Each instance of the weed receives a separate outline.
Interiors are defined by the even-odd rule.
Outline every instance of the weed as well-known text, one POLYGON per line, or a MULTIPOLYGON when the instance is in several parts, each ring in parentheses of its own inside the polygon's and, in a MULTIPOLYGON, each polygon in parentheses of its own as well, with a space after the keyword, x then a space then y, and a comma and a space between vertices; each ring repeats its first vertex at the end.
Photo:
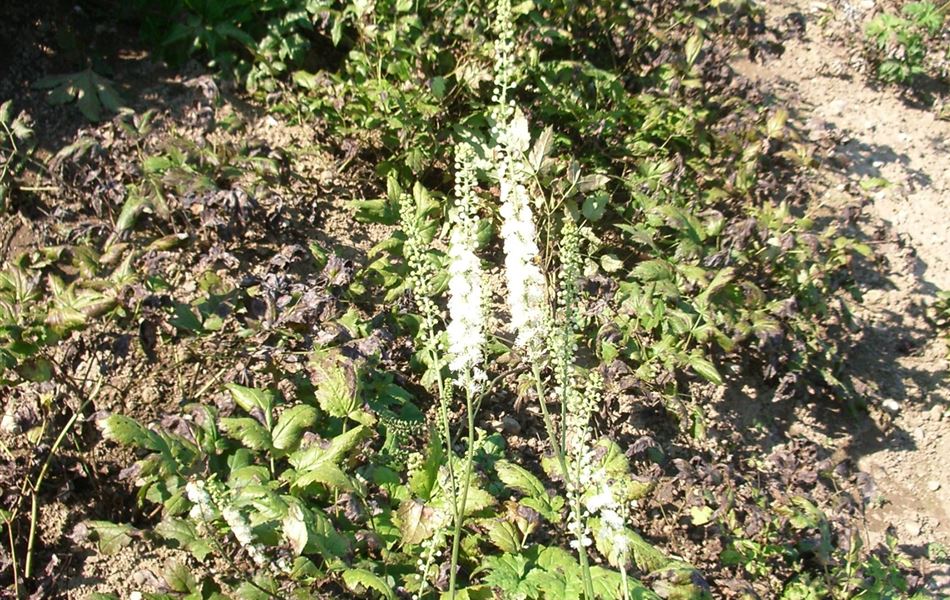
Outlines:
POLYGON ((916 78, 929 72, 927 62, 931 47, 935 47, 938 36, 942 29, 948 4, 938 5, 930 1, 910 2, 902 7, 901 16, 887 12, 881 13, 868 23, 865 36, 872 45, 872 62, 875 66, 877 77, 887 83, 909 84, 916 78))

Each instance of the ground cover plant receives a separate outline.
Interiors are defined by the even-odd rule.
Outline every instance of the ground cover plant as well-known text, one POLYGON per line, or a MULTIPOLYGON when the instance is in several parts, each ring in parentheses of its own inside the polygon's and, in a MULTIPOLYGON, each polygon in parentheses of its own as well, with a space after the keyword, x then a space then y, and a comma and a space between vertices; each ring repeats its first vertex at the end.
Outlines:
MULTIPOLYGON (((862 399, 843 374, 855 287, 851 266, 872 251, 847 233, 845 221, 815 213, 795 190, 813 164, 809 146, 789 127, 786 109, 760 103, 723 73, 722 52, 753 43, 762 15, 750 1, 624 4, 611 2, 266 2, 178 0, 145 5, 131 21, 155 55, 175 66, 194 58, 276 116, 317 132, 340 172, 356 171, 342 199, 346 228, 378 233, 350 249, 331 244, 293 166, 318 150, 261 140, 210 78, 204 81, 188 128, 102 95, 94 116, 70 77, 41 80, 61 102, 74 98, 91 121, 116 110, 116 119, 65 147, 34 173, 66 196, 98 196, 98 204, 56 213, 68 225, 44 245, 11 255, 0 278, 0 380, 9 394, 4 416, 4 477, 23 481, 3 494, 2 520, 8 542, 0 561, 15 598, 53 593, 58 559, 36 533, 48 488, 69 481, 130 497, 118 510, 99 509, 74 525, 72 539, 108 556, 143 543, 175 551, 140 589, 98 590, 89 597, 208 598, 705 598, 712 597, 869 598, 910 597, 919 587, 897 546, 867 549, 851 525, 857 509, 846 492, 849 475, 806 438, 766 444, 767 424, 740 431, 711 412, 714 397, 754 379, 764 392, 747 402, 778 403, 816 396, 846 411, 860 411, 862 399), (193 383, 159 407, 133 410, 139 359, 193 383), (100 322, 117 334, 107 343, 133 373, 119 386, 117 358, 80 361, 70 347, 100 322), (120 464, 104 467, 82 456, 87 447, 119 452, 120 464), (109 162, 121 153, 132 167, 109 162), (171 363, 156 357, 175 348, 171 363)), ((12 182, 29 168, 31 136, 26 120, 5 109, 2 149, 12 182)), ((17 183, 14 210, 42 200, 17 183)))

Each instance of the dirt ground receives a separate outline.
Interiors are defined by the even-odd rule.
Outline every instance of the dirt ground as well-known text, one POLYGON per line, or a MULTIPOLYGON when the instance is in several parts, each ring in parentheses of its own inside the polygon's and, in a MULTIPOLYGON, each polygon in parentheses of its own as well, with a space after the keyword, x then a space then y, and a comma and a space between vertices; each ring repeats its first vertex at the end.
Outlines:
MULTIPOLYGON (((950 542, 950 409, 947 341, 939 338, 927 314, 938 289, 950 289, 950 170, 946 168, 950 122, 937 120, 933 107, 920 105, 890 89, 874 89, 855 68, 855 49, 846 41, 874 9, 874 1, 835 5, 807 0, 764 1, 770 29, 784 50, 750 59, 744 51, 733 59, 734 71, 759 85, 770 103, 788 108, 795 128, 817 151, 810 212, 853 212, 854 233, 873 248, 875 256, 859 269, 861 301, 853 304, 857 340, 848 367, 860 395, 869 399, 869 414, 836 413, 812 404, 796 405, 791 426, 775 424, 784 438, 803 439, 827 451, 833 464, 849 462, 863 496, 865 534, 870 548, 881 542, 886 532, 894 531, 902 549, 917 560, 931 590, 950 592, 947 564, 931 564, 925 560, 928 544, 950 542), (867 190, 861 186, 873 177, 888 180, 886 188, 867 190), (835 18, 821 24, 827 8, 838 8, 835 18)), ((113 556, 99 556, 92 543, 73 534, 78 523, 91 517, 126 522, 135 517, 134 500, 117 473, 131 462, 131 453, 98 443, 83 457, 65 456, 63 473, 84 461, 100 470, 91 478, 68 479, 41 511, 40 532, 48 597, 85 598, 93 591, 127 594, 152 587, 166 560, 185 560, 184 554, 139 539, 113 556)), ((302 148, 287 160, 292 177, 278 192, 260 197, 259 225, 266 230, 255 241, 255 275, 263 279, 275 272, 301 286, 308 283, 295 272, 284 273, 274 260, 285 246, 316 240, 358 263, 367 249, 387 233, 371 226, 356 225, 346 200, 361 197, 360 172, 340 172, 341 161, 322 148, 319 131, 287 125, 247 107, 239 107, 247 134, 272 149, 302 148)), ((90 329, 68 341, 85 363, 108 372, 115 386, 96 409, 121 411, 147 421, 160 419, 180 403, 231 377, 235 369, 252 366, 255 357, 236 348, 176 340, 162 360, 152 364, 133 354, 118 361, 113 352, 124 332, 90 329)), ((115 79, 139 90, 137 110, 160 105, 162 128, 187 137, 201 137, 207 120, 222 117, 219 91, 209 77, 189 74, 172 77, 147 61, 129 58, 117 71, 115 79)), ((51 154, 83 133, 97 136, 110 150, 112 163, 82 190, 105 197, 110 176, 120 181, 132 149, 112 144, 111 123, 92 128, 71 112, 46 107, 39 92, 29 92, 43 139, 44 150, 51 154)), ((52 217, 36 210, 36 219, 5 219, 0 224, 3 258, 44 241, 52 217)), ((0 95, 29 86, 16 69, 57 71, 60 66, 35 63, 42 57, 22 56, 0 71, 0 95)), ((217 240, 203 241, 193 251, 161 259, 197 268, 215 251, 225 262, 232 247, 217 240)), ((770 412, 743 398, 738 410, 748 422, 770 412)), ((693 561, 695 547, 672 548, 693 561)), ((710 561, 718 558, 716 545, 709 545, 710 561)), ((741 425, 725 420, 723 428, 741 425)), ((185 290, 178 300, 190 300, 185 290)))
MULTIPOLYGON (((815 205, 841 210, 860 206, 857 226, 861 236, 873 247, 878 271, 865 270, 860 281, 863 300, 854 307, 861 335, 848 367, 859 391, 872 401, 871 416, 829 438, 830 444, 849 455, 860 471, 868 474, 866 519, 867 537, 874 544, 892 527, 901 546, 912 556, 923 557, 931 542, 950 543, 950 411, 946 344, 927 321, 927 307, 933 303, 936 291, 950 288, 950 175, 947 165, 950 122, 937 119, 933 107, 918 107, 891 89, 873 89, 862 75, 855 73, 855 49, 842 43, 871 13, 875 2, 852 3, 849 10, 806 0, 767 1, 768 23, 779 32, 804 17, 805 31, 782 40, 784 52, 753 62, 745 58, 734 61, 735 71, 761 84, 774 101, 790 106, 802 135, 822 148, 815 205), (881 177, 889 183, 881 189, 866 191, 860 184, 881 177), (822 26, 818 21, 828 8, 837 8, 836 17, 822 26)), ((950 574, 933 572, 937 585, 950 592, 950 574)))

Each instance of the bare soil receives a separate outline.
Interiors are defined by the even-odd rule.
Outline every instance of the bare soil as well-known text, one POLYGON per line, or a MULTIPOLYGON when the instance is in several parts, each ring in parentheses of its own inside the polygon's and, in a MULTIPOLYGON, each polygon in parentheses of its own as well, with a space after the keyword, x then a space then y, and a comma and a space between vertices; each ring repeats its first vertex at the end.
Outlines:
MULTIPOLYGON (((855 234, 874 248, 874 257, 859 268, 861 301, 853 304, 856 329, 848 370, 870 411, 854 413, 828 397, 770 404, 754 380, 724 391, 706 387, 692 392, 708 406, 709 438, 705 459, 677 439, 677 427, 658 405, 637 405, 623 435, 650 432, 668 448, 676 468, 657 477, 658 504, 679 496, 686 506, 706 488, 731 487, 744 478, 784 500, 798 492, 815 494, 842 524, 857 510, 870 548, 894 531, 903 549, 916 559, 927 590, 950 590, 948 566, 926 561, 928 543, 950 544, 950 389, 947 378, 947 346, 927 317, 937 289, 950 288, 950 174, 945 166, 950 123, 935 119, 933 109, 912 105, 894 89, 875 89, 861 74, 848 75, 854 50, 845 40, 858 23, 833 20, 822 30, 814 1, 774 0, 766 4, 769 24, 781 52, 734 59, 736 73, 753 81, 769 102, 790 108, 793 123, 819 164, 805 193, 813 196, 807 210, 817 215, 851 211, 855 234), (820 482, 819 472, 840 471, 849 488, 842 492, 820 482), (755 458, 767 466, 761 471, 734 472, 732 468, 755 458), (870 178, 886 178, 890 186, 868 192, 860 184, 870 178)), ((159 107, 160 124, 148 143, 154 149, 174 135, 217 145, 252 139, 285 161, 286 177, 256 198, 259 207, 233 240, 195 231, 193 246, 149 257, 148 270, 178 276, 174 299, 186 303, 198 294, 197 277, 209 268, 234 285, 245 275, 291 287, 313 284, 302 254, 311 240, 359 265, 370 247, 388 235, 387 229, 357 224, 348 200, 374 194, 366 167, 330 152, 319 130, 287 123, 245 104, 199 71, 171 74, 139 53, 128 51, 116 65, 115 78, 136 110, 159 107), (237 113, 246 126, 228 134, 212 125, 237 113)), ((149 524, 136 506, 133 483, 118 475, 135 460, 132 453, 101 442, 90 421, 57 460, 40 512, 37 557, 40 575, 35 597, 85 598, 94 591, 120 594, 158 588, 159 572, 168 560, 189 560, 181 553, 139 539, 113 556, 99 556, 94 544, 73 533, 85 518, 149 524)), ((158 313, 150 316, 163 335, 153 356, 143 350, 138 323, 101 322, 67 339, 57 353, 90 388, 101 375, 109 382, 94 411, 120 411, 146 422, 162 421, 187 402, 214 397, 221 382, 262 378, 261 366, 269 360, 293 369, 296 348, 275 349, 258 340, 204 339, 174 335, 158 313)), ((20 107, 30 106, 46 158, 84 134, 97 137, 107 150, 108 160, 82 166, 70 189, 36 195, 35 204, 0 217, 0 254, 5 260, 24 250, 67 241, 72 228, 109 221, 124 199, 113 190, 134 178, 138 156, 110 122, 91 127, 73 110, 48 107, 28 86, 30 79, 67 69, 44 56, 40 39, 21 45, 14 60, 0 67, 0 97, 15 96, 20 107)), ((678 515, 661 514, 647 505, 636 515, 638 528, 654 543, 693 562, 710 575, 715 597, 737 597, 747 592, 770 598, 768 590, 751 590, 740 577, 717 571, 723 543, 678 515)), ((0 465, 0 482, 7 487, 36 464, 22 436, 3 436, 16 458, 0 465)), ((73 397, 62 389, 36 386, 1 400, 0 411, 73 397)), ((36 22, 29 14, 13 13, 10 26, 29 30, 36 22)), ((498 416, 485 427, 512 428, 498 416)), ((326 312, 342 309, 330 298, 326 312)), ((855 18, 869 15, 873 2, 855 18)))
MULTIPOLYGON (((874 87, 861 72, 853 41, 876 8, 874 2, 845 5, 797 0, 779 0, 766 3, 769 25, 782 37, 783 52, 753 62, 744 57, 734 61, 734 69, 763 87, 774 101, 793 107, 793 118, 805 138, 817 145, 816 159, 819 163, 814 207, 856 211, 855 232, 874 248, 873 264, 861 270, 860 291, 863 297, 853 308, 860 334, 847 366, 858 391, 870 401, 870 417, 856 419, 826 441, 833 447, 846 453, 866 475, 864 513, 867 536, 874 545, 889 531, 895 533, 903 550, 923 561, 930 543, 950 544, 950 387, 947 375, 947 341, 935 331, 927 313, 938 290, 950 288, 950 172, 946 167, 950 122, 936 119, 934 106, 922 105, 894 88, 874 87), (789 23, 805 23, 802 31, 789 34, 789 23), (833 19, 819 25, 828 8, 836 11, 833 19), (870 185, 875 177, 888 181, 879 190, 870 185)), ((932 572, 934 589, 950 590, 950 576, 945 565, 925 565, 932 572)))

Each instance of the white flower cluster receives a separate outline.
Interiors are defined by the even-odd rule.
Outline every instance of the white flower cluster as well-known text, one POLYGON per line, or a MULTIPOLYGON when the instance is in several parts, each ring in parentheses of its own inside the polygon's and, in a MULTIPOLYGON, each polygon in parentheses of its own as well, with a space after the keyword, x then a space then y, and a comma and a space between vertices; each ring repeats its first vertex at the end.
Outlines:
POLYGON ((477 182, 474 150, 467 144, 462 143, 456 150, 455 169, 456 177, 455 186, 456 208, 452 215, 452 229, 448 252, 449 262, 448 302, 449 322, 447 326, 448 350, 451 358, 450 367, 458 376, 469 394, 474 394, 487 377, 481 367, 484 359, 485 325, 483 282, 484 277, 479 258, 476 254, 478 222, 478 200, 475 189, 477 182))
POLYGON ((497 125, 498 154, 497 173, 499 184, 502 222, 501 235, 504 243, 505 259, 505 273, 508 290, 508 304, 511 315, 511 329, 517 333, 516 346, 523 348, 528 352, 529 359, 538 359, 546 336, 546 324, 549 318, 546 301, 545 280, 539 265, 540 253, 536 240, 537 236, 528 188, 529 174, 524 157, 530 143, 527 120, 521 112, 516 110, 508 122, 497 125))
POLYGON ((185 489, 187 499, 194 504, 189 514, 191 518, 203 522, 208 523, 220 516, 224 520, 234 537, 256 565, 263 567, 267 567, 275 572, 288 571, 289 567, 282 558, 275 563, 271 562, 265 552, 263 545, 255 543, 250 524, 244 516, 231 502, 226 491, 221 484, 214 481, 195 480, 187 483, 185 489))
POLYGON ((412 600, 420 600, 425 594, 434 565, 435 561, 443 556, 441 549, 445 541, 441 531, 435 535, 421 542, 421 556, 417 561, 417 567, 419 570, 420 582, 419 591, 411 596, 412 600))
POLYGON ((612 557, 620 565, 625 565, 629 550, 629 539, 625 533, 625 529, 628 511, 628 507, 622 496, 617 493, 616 487, 607 473, 601 469, 594 473, 591 482, 596 493, 586 498, 585 508, 591 516, 598 515, 602 528, 599 534, 609 541, 612 557))
POLYGON ((508 288, 508 304, 511 315, 511 330, 517 334, 516 345, 526 350, 531 361, 539 357, 545 337, 547 314, 544 277, 538 265, 540 255, 536 240, 536 230, 529 191, 530 173, 525 157, 531 142, 528 121, 509 96, 514 79, 516 63, 514 37, 515 32, 510 0, 498 0, 495 11, 494 80, 493 101, 495 105, 492 115, 494 122, 492 133, 495 139, 495 167, 499 185, 502 222, 501 236, 504 242, 506 283, 508 288))

